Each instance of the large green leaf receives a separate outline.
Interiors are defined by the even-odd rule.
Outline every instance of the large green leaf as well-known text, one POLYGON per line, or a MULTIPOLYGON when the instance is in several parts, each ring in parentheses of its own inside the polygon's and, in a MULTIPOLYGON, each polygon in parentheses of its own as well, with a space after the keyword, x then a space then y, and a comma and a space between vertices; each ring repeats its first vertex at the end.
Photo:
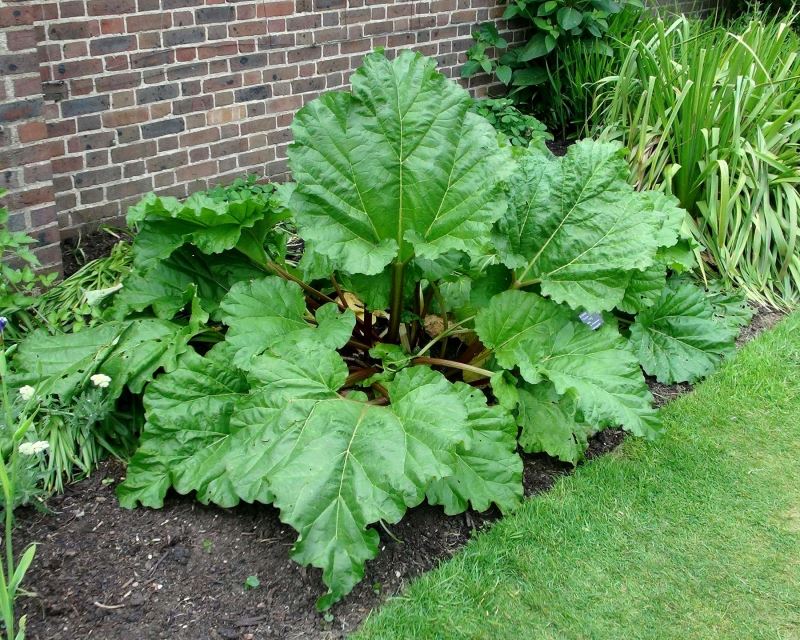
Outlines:
POLYGON ((278 341, 296 341, 314 332, 315 339, 332 348, 339 348, 346 344, 351 335, 355 322, 355 314, 349 309, 339 314, 335 304, 329 303, 318 310, 315 320, 317 326, 316 331, 306 320, 306 305, 303 291, 298 284, 284 280, 276 276, 268 276, 263 279, 235 284, 221 303, 223 321, 230 327, 225 340, 236 349, 234 363, 243 367, 252 356, 262 352, 278 341))
POLYGON ((264 257, 263 246, 268 231, 279 221, 287 217, 284 211, 270 206, 270 201, 262 196, 229 201, 221 200, 202 193, 197 193, 182 201, 172 197, 159 197, 151 193, 129 210, 127 218, 129 225, 137 227, 139 231, 134 242, 134 264, 136 268, 145 269, 168 257, 180 246, 189 243, 205 254, 216 254, 232 249, 238 245, 241 251, 258 262, 262 262, 264 257))
POLYGON ((707 375, 717 368, 724 357, 733 353, 738 329, 718 321, 714 317, 714 309, 702 290, 689 283, 665 288, 656 304, 640 312, 631 328, 631 342, 645 371, 656 377, 659 382, 668 383, 687 381, 692 382, 707 375))
POLYGON ((521 284, 538 284, 543 294, 577 309, 584 308, 593 311, 610 310, 622 301, 628 282, 627 272, 635 269, 642 270, 653 265, 658 247, 676 244, 682 214, 671 197, 638 193, 627 182, 628 168, 620 145, 584 140, 572 146, 562 159, 532 148, 520 160, 519 172, 510 180, 508 211, 499 224, 498 243, 505 262, 515 270, 515 279, 521 284))
POLYGON ((521 429, 519 444, 528 453, 544 452, 563 461, 575 464, 582 459, 588 446, 588 438, 596 429, 578 420, 577 401, 576 395, 572 390, 563 396, 557 393, 551 383, 541 383, 537 385, 527 385, 519 391, 519 403, 517 413, 517 419, 521 429))
POLYGON ((646 385, 636 358, 616 328, 608 324, 596 331, 573 319, 569 310, 535 294, 518 291, 507 291, 495 297, 488 308, 477 315, 475 326, 482 343, 494 351, 498 364, 507 369, 518 367, 523 378, 534 385, 545 379, 551 380, 560 395, 575 390, 578 406, 587 422, 594 426, 621 426, 637 435, 653 437, 660 431, 660 422, 652 406, 652 397, 646 385))
POLYGON ((239 502, 239 496, 227 472, 226 458, 239 443, 230 423, 234 408, 250 389, 243 373, 225 363, 188 352, 181 359, 179 368, 160 377, 148 387, 144 400, 147 419, 138 450, 129 463, 125 482, 118 487, 117 493, 123 507, 132 508, 139 502, 144 506, 160 508, 167 490, 173 485, 179 493, 197 492, 198 499, 205 503, 211 501, 228 508, 239 502))
POLYGON ((627 313, 634 314, 656 303, 660 297, 663 290, 666 286, 666 268, 658 263, 642 271, 634 270, 627 272, 626 276, 627 280, 623 297, 616 307, 620 310, 627 313))
MULTIPOLYGON (((453 451, 458 444, 468 446, 471 433, 467 420, 467 410, 459 393, 442 375, 427 368, 415 367, 400 371, 392 381, 386 383, 391 400, 390 407, 375 406, 335 395, 310 402, 296 403, 280 412, 273 429, 275 439, 265 462, 269 471, 269 483, 282 519, 299 532, 292 556, 301 564, 309 564, 323 569, 323 579, 330 591, 318 601, 319 608, 326 608, 348 593, 363 576, 365 562, 377 555, 379 539, 377 532, 367 526, 380 520, 393 524, 401 518, 406 508, 420 503, 429 483, 452 473, 453 451)), ((266 371, 275 371, 278 367, 267 364, 266 371)), ((276 399, 283 408, 284 396, 276 399)), ((292 397, 297 398, 295 381, 292 397)))
POLYGON ((435 62, 412 52, 403 52, 391 62, 381 54, 367 55, 363 67, 351 76, 352 93, 328 93, 306 105, 297 113, 293 125, 294 142, 289 149, 289 165, 298 184, 290 201, 302 236, 331 260, 335 268, 351 273, 378 274, 393 260, 407 261, 414 255, 433 259, 453 249, 475 254, 485 252, 491 224, 503 214, 504 200, 496 187, 512 168, 509 152, 499 146, 496 133, 484 119, 469 111, 472 100, 467 92, 435 70, 435 62))
POLYGON ((190 301, 196 292, 202 306, 214 320, 220 320, 219 307, 220 302, 234 284, 240 281, 263 277, 263 272, 244 256, 236 251, 227 251, 217 255, 203 255, 188 246, 176 251, 166 259, 158 262, 147 271, 135 270, 124 280, 122 290, 116 294, 114 304, 118 313, 123 316, 132 311, 142 311, 150 306, 159 318, 171 319, 190 301))
POLYGON ((421 503, 431 483, 456 473, 470 480, 476 494, 439 492, 446 505, 465 498, 484 509, 490 500, 510 509, 518 495, 520 466, 515 460, 513 427, 503 409, 487 407, 481 395, 464 385, 452 385, 442 375, 426 367, 412 367, 398 372, 393 380, 385 383, 392 403, 387 407, 363 402, 363 395, 339 395, 349 371, 338 354, 318 341, 311 334, 297 343, 280 342, 248 362, 248 374, 232 369, 225 360, 225 350, 212 351, 209 358, 187 353, 177 371, 160 377, 146 393, 147 422, 140 449, 130 463, 127 480, 118 490, 122 504, 160 506, 170 485, 181 493, 196 491, 199 499, 230 507, 240 500, 274 501, 284 520, 299 532, 292 556, 299 562, 321 568, 329 591, 317 604, 325 609, 344 595, 363 577, 364 563, 378 553, 379 537, 370 525, 379 521, 398 522, 407 508, 421 503))
POLYGON ((186 344, 196 332, 196 324, 184 325, 153 318, 142 318, 131 320, 110 322, 85 329, 77 333, 49 335, 45 330, 37 330, 19 345, 15 360, 18 383, 35 385, 40 394, 54 393, 67 401, 87 385, 91 376, 100 373, 110 376, 111 382, 106 393, 111 398, 118 397, 126 385, 135 393, 139 393, 157 370, 163 367, 169 371, 176 366, 177 357, 189 348, 186 344))
POLYGON ((505 513, 514 509, 519 503, 523 495, 522 478, 522 461, 517 452, 517 428, 512 415, 499 405, 487 406, 486 399, 482 392, 462 383, 457 383, 456 387, 468 409, 469 426, 474 430, 471 446, 467 448, 461 443, 455 450, 452 475, 433 482, 427 492, 428 501, 432 504, 442 504, 448 516, 465 512, 469 504, 476 511, 485 511, 494 503, 505 513))

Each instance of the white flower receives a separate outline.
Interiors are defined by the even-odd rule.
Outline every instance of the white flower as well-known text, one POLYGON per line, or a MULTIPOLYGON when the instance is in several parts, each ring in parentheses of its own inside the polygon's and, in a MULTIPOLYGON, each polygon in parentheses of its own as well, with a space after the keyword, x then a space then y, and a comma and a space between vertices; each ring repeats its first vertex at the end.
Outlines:
POLYGON ((43 452, 49 448, 49 442, 45 441, 38 441, 36 442, 25 442, 20 444, 18 449, 20 454, 28 456, 34 455, 43 452))
POLYGON ((95 374, 90 377, 91 382, 97 387, 102 388, 107 388, 111 381, 110 377, 104 374, 95 374))
POLYGON ((29 385, 25 385, 19 389, 19 394, 23 401, 27 401, 34 397, 35 393, 35 388, 29 385))
POLYGON ((49 448, 49 441, 38 441, 33 443, 33 449, 36 454, 43 452, 49 448))
POLYGON ((37 441, 35 442, 25 442, 20 444, 18 449, 20 454, 28 456, 34 455, 43 452, 49 448, 49 441, 37 441))

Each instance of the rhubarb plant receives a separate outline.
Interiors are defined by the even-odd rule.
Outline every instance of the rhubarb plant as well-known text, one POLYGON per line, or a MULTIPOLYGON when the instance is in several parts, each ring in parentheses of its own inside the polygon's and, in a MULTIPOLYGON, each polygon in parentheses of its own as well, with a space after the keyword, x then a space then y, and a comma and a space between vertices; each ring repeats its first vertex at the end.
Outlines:
POLYGON ((116 299, 109 322, 88 333, 21 344, 17 363, 26 381, 42 373, 57 392, 68 393, 87 375, 114 367, 116 383, 142 393, 147 422, 118 493, 122 506, 162 507, 169 489, 228 508, 242 501, 273 504, 298 536, 290 554, 300 563, 320 568, 327 589, 317 604, 324 610, 350 592, 380 548, 377 524, 391 525, 424 499, 451 514, 496 507, 511 512, 523 497, 521 451, 544 452, 576 464, 594 431, 619 426, 641 437, 656 438, 662 428, 642 371, 668 382, 704 376, 730 352, 736 331, 719 316, 727 298, 715 302, 675 273, 689 269, 692 252, 675 199, 663 194, 636 192, 628 183, 623 152, 617 145, 583 140, 558 159, 539 145, 514 151, 472 107, 468 93, 436 71, 434 61, 406 51, 393 60, 372 53, 352 78, 352 91, 328 93, 306 105, 295 117, 289 163, 295 182, 229 199, 214 191, 182 201, 151 196, 130 211, 129 221, 138 231, 133 269, 116 299), (302 256, 286 249, 302 240, 302 256))

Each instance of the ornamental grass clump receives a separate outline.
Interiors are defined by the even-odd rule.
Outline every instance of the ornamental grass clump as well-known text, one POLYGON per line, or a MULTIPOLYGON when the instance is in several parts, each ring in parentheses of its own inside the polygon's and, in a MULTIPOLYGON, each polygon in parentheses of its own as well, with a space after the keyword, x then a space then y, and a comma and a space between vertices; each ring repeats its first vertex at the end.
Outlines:
POLYGON ((393 60, 372 53, 352 78, 352 92, 330 92, 304 106, 295 117, 289 161, 295 182, 229 199, 198 193, 184 201, 151 195, 129 211, 128 221, 135 230, 133 270, 112 302, 111 320, 73 335, 35 335, 21 344, 15 360, 17 381, 68 400, 100 372, 109 376, 107 398, 142 394, 147 421, 118 493, 122 506, 161 507, 169 489, 228 508, 243 502, 273 504, 298 535, 290 555, 299 563, 320 568, 327 590, 317 603, 323 610, 342 598, 364 577, 364 564, 379 553, 378 523, 392 524, 425 499, 455 515, 468 509, 512 511, 523 497, 521 450, 544 451, 574 464, 585 454, 588 436, 603 427, 620 425, 637 436, 656 437, 662 428, 641 368, 665 382, 698 379, 731 353, 737 328, 700 289, 674 275, 691 267, 692 246, 681 230, 685 214, 671 195, 633 190, 621 146, 583 140, 558 159, 540 145, 512 150, 485 119, 472 112, 468 93, 436 71, 434 61, 406 51, 393 60), (304 241, 302 259, 288 249, 296 234, 304 241), (591 311, 589 325, 578 317, 591 311))
POLYGON ((605 139, 619 140, 629 148, 633 182, 641 189, 659 189, 674 195, 691 216, 691 231, 706 251, 702 265, 718 273, 728 282, 744 288, 753 300, 790 308, 800 302, 800 224, 800 154, 800 38, 794 28, 797 14, 791 12, 778 19, 756 15, 724 27, 680 16, 669 23, 661 20, 644 21, 629 48, 619 71, 601 81, 597 96, 593 131, 605 139))

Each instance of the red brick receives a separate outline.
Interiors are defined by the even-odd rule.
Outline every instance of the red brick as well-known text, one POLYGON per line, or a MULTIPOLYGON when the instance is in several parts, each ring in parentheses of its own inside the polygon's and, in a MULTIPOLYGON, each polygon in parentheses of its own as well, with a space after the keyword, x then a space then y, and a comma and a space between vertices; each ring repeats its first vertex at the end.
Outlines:
POLYGON ((123 18, 107 18, 100 21, 101 32, 104 34, 120 34, 125 33, 125 23, 123 18))
POLYGON ((58 158, 54 158, 51 162, 52 169, 55 174, 59 174, 70 173, 81 170, 83 167, 83 156, 65 156, 58 158))
POLYGON ((88 60, 74 61, 62 63, 55 65, 53 76, 55 80, 62 80, 70 78, 81 77, 96 75, 102 72, 102 62, 98 59, 90 59, 88 60))
POLYGON ((43 122, 31 121, 20 125, 17 130, 20 141, 24 143, 33 142, 45 139, 48 137, 48 132, 46 123, 43 122))
POLYGON ((263 35, 267 33, 267 26, 265 21, 261 20, 261 21, 231 23, 228 27, 228 33, 231 38, 238 38, 259 35, 263 35))
POLYGON ((41 96, 41 82, 39 77, 24 77, 13 80, 13 97, 18 98, 22 98, 34 96, 38 98, 41 96))
POLYGON ((52 178, 52 170, 50 162, 47 162, 42 164, 32 164, 24 167, 24 179, 27 186, 35 183, 50 181, 52 178))
POLYGON ((114 163, 127 162, 133 160, 145 159, 151 157, 157 153, 157 146, 154 140, 149 140, 137 143, 115 148, 111 150, 111 158, 114 163))
POLYGON ((197 49, 193 47, 186 47, 182 48, 176 49, 176 62, 184 62, 194 60, 197 58, 197 49))
POLYGON ((189 147, 197 145, 207 145, 208 143, 218 141, 220 138, 220 131, 216 128, 208 128, 210 129, 197 130, 180 136, 179 142, 182 146, 189 147))
POLYGON ((63 19, 66 18, 81 17, 86 15, 86 11, 85 2, 82 0, 67 0, 59 2, 59 17, 63 19))
POLYGON ((237 54, 240 51, 238 45, 233 43, 218 43, 197 47, 197 55, 199 59, 206 59, 215 57, 230 56, 237 54))
POLYGON ((88 20, 90 21, 61 23, 49 26, 48 35, 50 40, 76 40, 93 37, 100 34, 100 26, 99 21, 95 20, 88 20))
POLYGON ((52 187, 40 187, 29 190, 11 193, 6 195, 4 201, 5 206, 10 210, 19 209, 45 203, 52 202, 54 197, 54 193, 52 187))
POLYGON ((147 107, 139 107, 139 108, 118 111, 112 110, 102 114, 103 127, 114 128, 144 122, 149 119, 149 113, 147 107))
POLYGON ((63 58, 66 59, 87 57, 88 53, 88 45, 86 41, 77 41, 68 43, 63 46, 63 58))
POLYGON ((25 6, 13 6, 0 8, 0 24, 4 28, 12 26, 29 25, 35 22, 43 19, 43 9, 42 4, 37 4, 25 6))
POLYGON ((136 87, 140 84, 142 75, 141 72, 132 72, 128 73, 119 73, 107 75, 100 77, 95 80, 96 88, 98 92, 106 92, 136 87))
POLYGON ((161 12, 156 14, 148 14, 127 16, 125 20, 128 33, 143 31, 159 31, 167 29, 172 26, 172 17, 170 13, 161 12))
POLYGON ((201 163, 182 167, 176 170, 176 178, 179 182, 183 182, 194 179, 212 176, 217 172, 217 161, 208 161, 201 163))
POLYGON ((87 5, 87 11, 90 16, 115 16, 126 13, 132 13, 136 11, 136 4, 135 0, 88 0, 87 5))
POLYGON ((22 30, 10 30, 6 31, 7 46, 10 51, 15 51, 35 48, 39 39, 37 35, 37 30, 34 26, 30 28, 22 30))
POLYGON ((257 17, 264 18, 286 15, 291 15, 294 11, 294 3, 290 0, 282 0, 275 2, 263 2, 257 5, 257 17))

